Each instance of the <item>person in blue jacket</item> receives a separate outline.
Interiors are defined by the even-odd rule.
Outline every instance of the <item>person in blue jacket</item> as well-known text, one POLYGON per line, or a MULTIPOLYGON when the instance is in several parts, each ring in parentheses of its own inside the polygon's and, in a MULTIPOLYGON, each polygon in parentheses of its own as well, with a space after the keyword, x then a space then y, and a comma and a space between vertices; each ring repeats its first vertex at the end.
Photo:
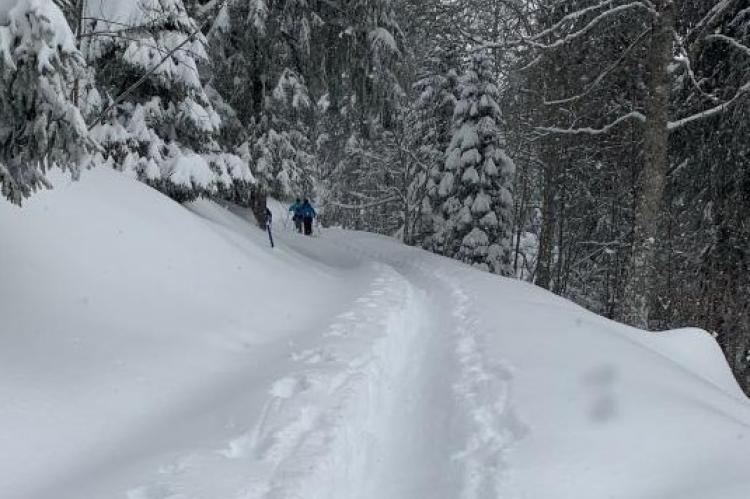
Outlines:
POLYGON ((304 231, 305 235, 312 236, 312 228, 313 220, 317 215, 315 210, 307 198, 305 198, 302 205, 301 210, 301 214, 303 219, 304 231))
POLYGON ((302 209, 303 204, 298 197, 293 204, 289 208, 289 212, 292 212, 292 219, 294 223, 296 230, 300 233, 302 233, 303 224, 303 220, 302 209))

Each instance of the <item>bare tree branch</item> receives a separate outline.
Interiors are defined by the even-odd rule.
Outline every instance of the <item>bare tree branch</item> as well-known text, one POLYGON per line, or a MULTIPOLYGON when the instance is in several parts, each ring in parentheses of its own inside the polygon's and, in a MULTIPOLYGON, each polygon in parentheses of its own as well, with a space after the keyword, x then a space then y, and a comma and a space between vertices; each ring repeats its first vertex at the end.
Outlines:
POLYGON ((547 127, 536 127, 535 129, 540 132, 545 132, 553 134, 574 135, 588 134, 589 135, 600 135, 608 133, 612 129, 624 122, 634 120, 642 122, 646 122, 646 116, 642 113, 634 111, 622 116, 610 123, 600 128, 585 127, 581 128, 571 128, 547 127))

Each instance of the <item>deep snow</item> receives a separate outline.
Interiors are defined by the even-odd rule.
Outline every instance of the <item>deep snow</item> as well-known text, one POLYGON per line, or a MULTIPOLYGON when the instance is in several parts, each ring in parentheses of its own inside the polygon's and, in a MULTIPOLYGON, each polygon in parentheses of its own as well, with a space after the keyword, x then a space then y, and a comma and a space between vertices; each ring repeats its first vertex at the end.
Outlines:
POLYGON ((266 235, 247 220, 249 214, 202 200, 183 207, 124 175, 104 169, 89 171, 78 184, 56 176, 56 190, 37 194, 22 207, 0 205, 0 499, 147 499, 356 498, 745 499, 750 486, 746 456, 750 446, 750 405, 735 383, 712 337, 694 329, 650 334, 608 321, 533 286, 482 273, 380 236, 330 229, 309 238, 291 233, 284 206, 274 205, 277 249, 269 249, 266 235))

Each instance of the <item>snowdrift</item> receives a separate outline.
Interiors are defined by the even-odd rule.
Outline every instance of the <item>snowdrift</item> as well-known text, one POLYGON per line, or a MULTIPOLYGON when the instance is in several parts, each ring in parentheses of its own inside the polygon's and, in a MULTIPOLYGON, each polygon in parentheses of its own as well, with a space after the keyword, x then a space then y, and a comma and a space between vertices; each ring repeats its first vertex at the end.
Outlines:
POLYGON ((105 168, 87 172, 80 183, 55 176, 56 189, 33 196, 22 208, 0 203, 0 496, 4 499, 171 499, 276 498, 424 498, 521 497, 531 499, 745 499, 750 486, 746 456, 750 446, 750 404, 739 389, 712 337, 694 328, 651 335, 598 317, 567 301, 526 284, 489 275, 376 235, 330 230, 309 239, 285 230, 284 206, 274 205, 278 245, 274 251, 246 213, 203 200, 182 207, 139 182, 105 168))

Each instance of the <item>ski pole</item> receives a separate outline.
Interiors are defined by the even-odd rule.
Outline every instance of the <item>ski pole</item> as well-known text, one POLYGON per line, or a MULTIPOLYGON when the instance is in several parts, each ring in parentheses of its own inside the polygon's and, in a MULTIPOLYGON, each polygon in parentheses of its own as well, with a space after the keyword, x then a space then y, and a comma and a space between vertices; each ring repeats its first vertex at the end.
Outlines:
POLYGON ((272 232, 271 223, 267 223, 267 230, 271 247, 273 248, 275 247, 272 232))

